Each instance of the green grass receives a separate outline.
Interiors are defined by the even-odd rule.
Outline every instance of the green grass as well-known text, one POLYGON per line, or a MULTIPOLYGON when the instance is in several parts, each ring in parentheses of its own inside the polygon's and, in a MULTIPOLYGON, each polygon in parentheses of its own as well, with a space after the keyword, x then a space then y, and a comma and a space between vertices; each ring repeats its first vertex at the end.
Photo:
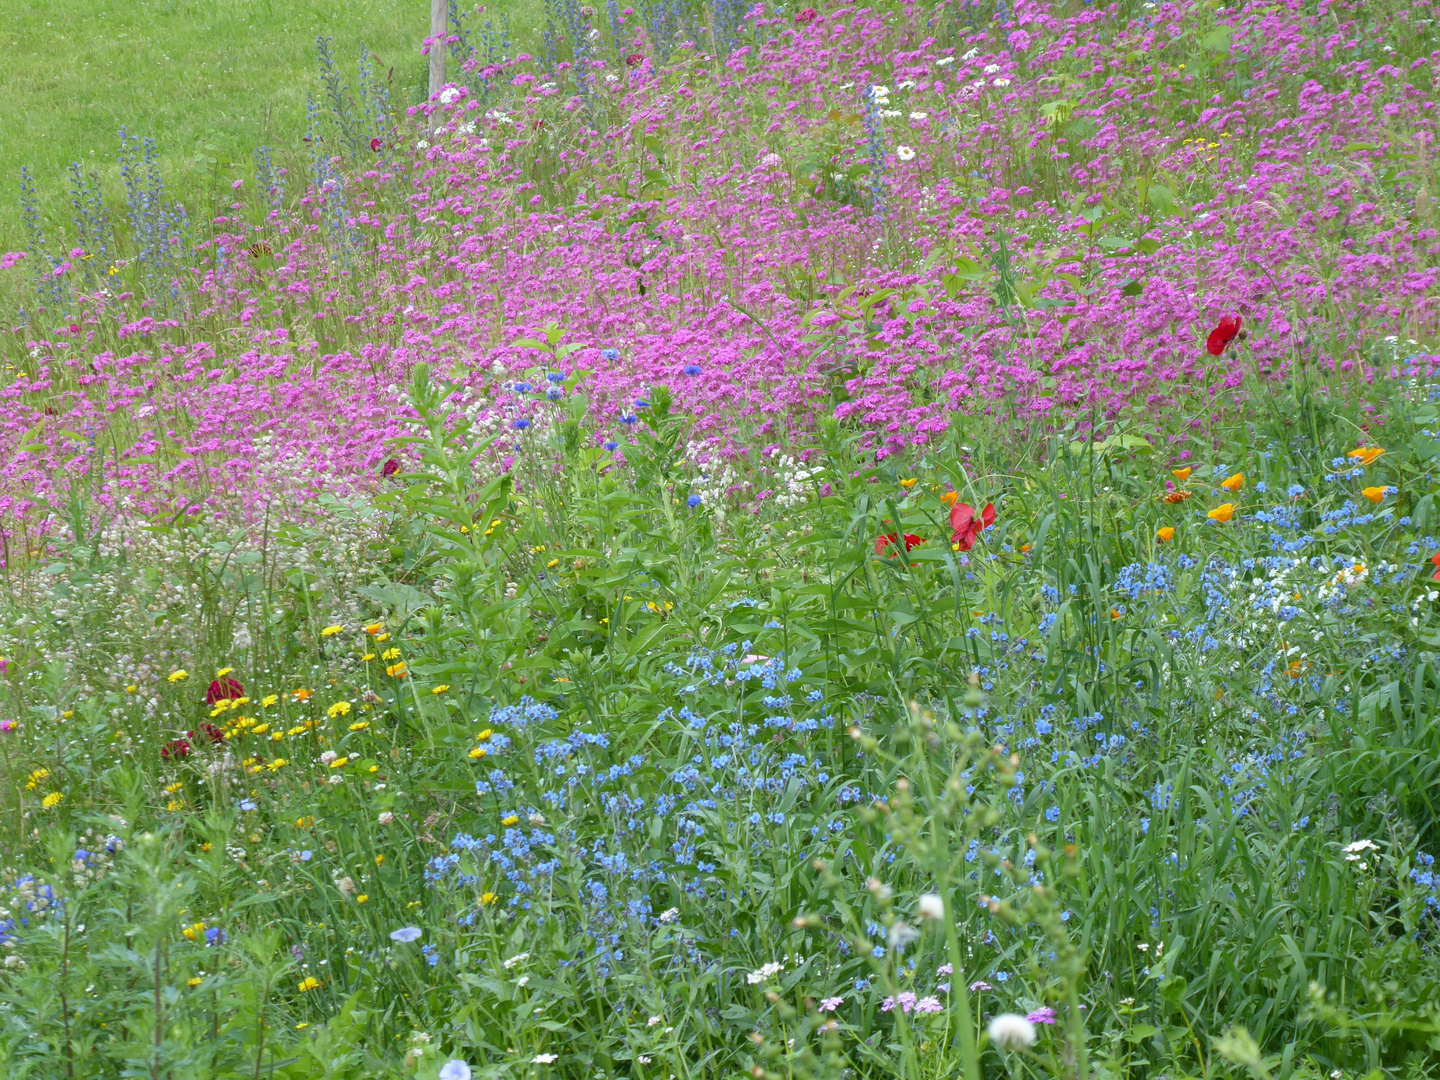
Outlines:
MULTIPOLYGON (((0 183, 0 241, 13 248, 23 239, 17 201, 20 168, 28 166, 37 183, 43 215, 52 222, 68 220, 67 170, 73 161, 98 170, 113 201, 120 192, 115 156, 119 128, 157 139, 163 175, 173 195, 187 203, 213 180, 213 173, 247 175, 253 148, 266 143, 283 151, 300 143, 306 128, 306 97, 322 91, 315 49, 317 35, 330 36, 340 71, 352 80, 361 46, 375 55, 379 72, 390 72, 393 103, 401 108, 425 97, 428 63, 419 50, 429 27, 427 0, 79 0, 0 0, 0 49, 5 55, 5 76, 0 81, 0 183)), ((506 0, 489 6, 489 14, 509 10, 519 38, 526 40, 538 3, 506 0)))

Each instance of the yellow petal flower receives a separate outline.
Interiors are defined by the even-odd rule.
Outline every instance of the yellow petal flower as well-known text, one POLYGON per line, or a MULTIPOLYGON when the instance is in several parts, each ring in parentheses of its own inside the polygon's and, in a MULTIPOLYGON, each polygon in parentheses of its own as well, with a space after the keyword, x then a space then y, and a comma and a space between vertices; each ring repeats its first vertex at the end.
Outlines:
POLYGON ((1245 477, 1242 473, 1236 473, 1229 477, 1221 483, 1221 487, 1233 492, 1239 490, 1243 485, 1245 477))
POLYGON ((1193 470, 1192 466, 1172 470, 1172 475, 1182 483, 1189 478, 1193 470))
POLYGON ((344 627, 337 624, 333 624, 322 628, 321 635, 326 637, 335 635, 343 632, 344 627))
POLYGON ((1362 489, 1361 494, 1373 503, 1379 503, 1384 499, 1389 490, 1388 486, 1372 486, 1362 489))
POLYGON ((900 486, 907 491, 914 487, 918 481, 918 478, 908 478, 900 481, 900 486))
POLYGON ((1172 540, 1176 531, 1174 527, 1167 526, 1160 528, 1157 532, 1157 540, 1160 542, 1168 542, 1172 540))
POLYGON ((444 693, 450 689, 449 684, 440 684, 432 688, 431 694, 439 695, 444 693))
POLYGON ((1236 510, 1236 505, 1229 503, 1225 503, 1216 507, 1207 513, 1207 517, 1212 520, 1223 523, 1231 520, 1236 510))
POLYGON ((175 670, 167 678, 167 682, 176 683, 182 681, 188 677, 188 672, 184 670, 175 670))
POLYGON ((1358 447, 1348 452, 1348 457, 1358 460, 1364 466, 1368 466, 1385 453, 1383 448, 1373 447, 1358 447))

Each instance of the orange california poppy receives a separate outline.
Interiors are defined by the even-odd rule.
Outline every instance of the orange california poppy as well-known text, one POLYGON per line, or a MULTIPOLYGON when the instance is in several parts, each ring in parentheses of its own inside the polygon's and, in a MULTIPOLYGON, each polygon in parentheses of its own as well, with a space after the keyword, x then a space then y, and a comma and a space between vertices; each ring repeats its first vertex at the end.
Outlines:
POLYGON ((1171 541, 1175 534, 1175 528, 1170 526, 1161 527, 1157 532, 1157 540, 1162 543, 1171 541))
POLYGON ((1229 522, 1232 518, 1236 510, 1235 504, 1229 503, 1225 503, 1216 507, 1207 513, 1207 518, 1222 523, 1229 522))
POLYGON ((1233 492, 1239 490, 1243 485, 1245 478, 1243 474, 1238 472, 1221 482, 1221 487, 1233 492))

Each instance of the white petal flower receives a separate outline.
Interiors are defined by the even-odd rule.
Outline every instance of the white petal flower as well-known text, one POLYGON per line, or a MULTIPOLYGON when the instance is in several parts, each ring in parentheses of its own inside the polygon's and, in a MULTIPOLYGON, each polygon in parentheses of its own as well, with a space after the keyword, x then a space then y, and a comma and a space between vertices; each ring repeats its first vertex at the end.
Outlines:
POLYGON ((537 1055, 531 1059, 531 1064, 549 1064, 557 1060, 558 1055, 551 1053, 543 1053, 537 1055))
POLYGON ((942 897, 934 893, 922 895, 919 899, 918 904, 919 915, 923 918, 944 919, 944 903, 942 897))
POLYGON ((907 162, 913 160, 917 153, 910 146, 900 145, 896 147, 896 154, 899 160, 907 162))

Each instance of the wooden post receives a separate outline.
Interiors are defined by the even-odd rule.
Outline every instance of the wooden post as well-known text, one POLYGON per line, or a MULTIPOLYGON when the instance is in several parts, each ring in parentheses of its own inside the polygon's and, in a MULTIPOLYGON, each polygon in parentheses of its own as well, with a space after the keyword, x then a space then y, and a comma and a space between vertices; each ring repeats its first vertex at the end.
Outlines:
POLYGON ((448 35, 448 0, 431 0, 431 24, 430 29, 431 43, 429 55, 429 95, 432 100, 440 91, 445 84, 445 63, 448 46, 446 39, 448 35))

